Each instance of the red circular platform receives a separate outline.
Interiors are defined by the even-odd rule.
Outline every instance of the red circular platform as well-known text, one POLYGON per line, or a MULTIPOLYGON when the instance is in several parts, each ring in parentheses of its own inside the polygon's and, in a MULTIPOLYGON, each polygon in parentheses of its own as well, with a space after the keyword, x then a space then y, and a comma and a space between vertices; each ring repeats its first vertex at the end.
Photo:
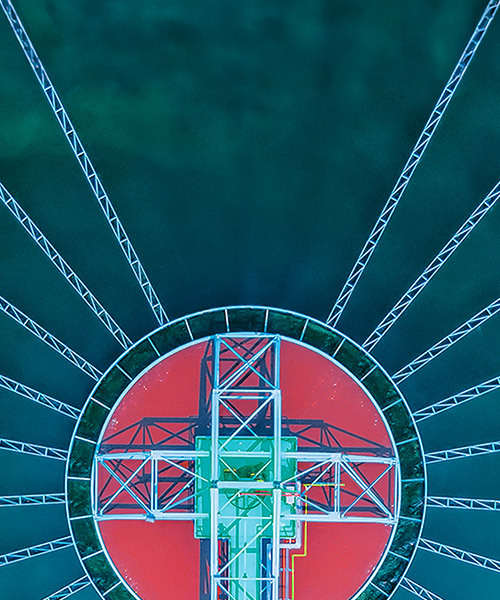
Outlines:
MULTIPOLYGON (((372 447, 377 444, 395 454, 393 442, 381 413, 361 385, 331 359, 311 348, 292 341, 281 340, 281 384, 283 416, 292 419, 317 419, 336 424, 338 444, 349 446, 355 434, 358 447, 372 447)), ((178 600, 195 600, 199 598, 199 540, 195 539, 192 522, 108 520, 97 523, 108 555, 121 575, 141 600, 162 600, 166 597, 174 597, 178 600)), ((308 523, 307 528, 307 556, 298 556, 294 561, 295 599, 347 600, 355 595, 371 576, 384 553, 391 536, 392 525, 378 523, 308 523)), ((153 366, 133 384, 113 411, 103 434, 104 439, 145 417, 185 417, 197 414, 200 389, 200 365, 208 342, 202 341, 180 349, 153 366)), ((294 552, 298 555, 305 553, 303 548, 294 552)))

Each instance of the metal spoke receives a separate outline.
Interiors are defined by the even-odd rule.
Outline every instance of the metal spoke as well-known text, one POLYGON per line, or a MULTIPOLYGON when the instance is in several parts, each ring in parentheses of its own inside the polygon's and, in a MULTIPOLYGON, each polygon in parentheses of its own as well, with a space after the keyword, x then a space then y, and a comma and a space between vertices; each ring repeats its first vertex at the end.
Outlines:
POLYGON ((168 322, 168 318, 148 277, 103 186, 99 177, 91 162, 55 89, 45 70, 25 29, 10 0, 0 0, 0 3, 15 34, 56 117, 99 204, 114 234, 160 325, 163 325, 168 322))
POLYGON ((408 290, 399 300, 362 345, 370 353, 375 346, 420 293, 460 245, 468 236, 485 215, 492 209, 500 196, 500 181, 486 197, 467 220, 459 229, 411 286, 408 290))
POLYGON ((5 299, 0 296, 0 309, 6 314, 20 324, 37 337, 57 352, 92 378, 97 380, 103 375, 99 370, 79 355, 37 323, 5 299))
POLYGON ((335 327, 367 264, 372 255, 400 200, 435 131, 445 112, 448 105, 498 8, 500 0, 490 0, 452 74, 440 96, 399 178, 355 264, 330 313, 327 323, 335 327))
POLYGON ((68 536, 63 538, 58 539, 40 544, 2 555, 0 555, 0 566, 6 565, 23 560, 32 558, 39 555, 65 548, 73 546, 72 537, 68 536))
POLYGON ((415 359, 392 376, 393 381, 397 384, 399 384, 461 339, 495 315, 500 311, 500 297, 445 337, 435 344, 429 349, 415 359))
POLYGON ((408 592, 410 592, 416 596, 425 600, 443 600, 441 597, 426 589, 418 583, 412 580, 407 577, 403 577, 400 584, 401 587, 408 592))
POLYGON ((73 419, 77 419, 81 411, 78 409, 37 391, 5 376, 0 375, 0 386, 19 395, 34 401, 50 408, 73 419))
POLYGON ((477 445, 468 446, 457 448, 444 450, 425 454, 426 463, 428 464, 473 456, 498 452, 500 451, 500 441, 490 442, 477 445))
POLYGON ((55 493, 53 494, 45 494, 23 495, 0 496, 0 507, 13 506, 30 506, 35 505, 58 504, 65 503, 65 493, 55 493))
POLYGON ((110 332, 122 347, 127 348, 132 345, 131 341, 79 277, 73 270, 13 197, 0 181, 0 199, 16 218, 19 222, 65 278, 68 282, 110 332))
POLYGON ((445 410, 447 410, 463 403, 500 388, 500 377, 496 377, 463 391, 455 395, 437 402, 429 406, 416 411, 412 413, 417 423, 435 415, 445 410))
POLYGON ((422 538, 419 543, 419 549, 430 551, 445 556, 471 564, 495 571, 500 572, 500 561, 489 558, 459 549, 422 538))
POLYGON ((61 449, 39 445, 2 438, 0 438, 0 450, 7 450, 27 454, 46 457, 65 461, 67 458, 67 451, 61 449))
POLYGON ((91 583, 87 576, 84 576, 79 579, 69 584, 63 588, 44 598, 43 600, 64 600, 72 595, 77 592, 86 587, 91 583))
POLYGON ((418 597, 427 600, 442 600, 441 597, 428 590, 419 584, 411 580, 404 576, 400 584, 401 588, 412 593, 418 597))
POLYGON ((456 508, 472 510, 487 510, 500 511, 500 500, 477 499, 465 498, 448 497, 428 496, 426 500, 427 507, 448 508, 456 508))

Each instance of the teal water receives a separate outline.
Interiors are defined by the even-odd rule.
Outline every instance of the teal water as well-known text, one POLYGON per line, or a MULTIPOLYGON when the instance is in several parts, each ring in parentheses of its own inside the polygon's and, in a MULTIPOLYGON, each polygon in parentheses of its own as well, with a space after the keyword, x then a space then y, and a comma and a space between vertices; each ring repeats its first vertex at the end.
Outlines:
MULTIPOLYGON (((421 0, 412 2, 352 0, 235 0, 52 1, 17 0, 16 5, 170 317, 224 304, 251 303, 283 307, 323 319, 327 316, 422 127, 485 5, 484 1, 421 0)), ((346 334, 361 342, 495 184, 499 176, 500 20, 496 17, 339 325, 346 334)), ((138 339, 156 324, 4 18, 0 14, 0 179, 132 338, 138 339)), ((500 212, 497 207, 478 227, 373 353, 392 373, 499 296, 500 212)), ((0 210, 0 293, 103 370, 118 355, 119 347, 5 210, 0 210)), ((411 406, 416 409, 498 375, 500 321, 498 315, 402 385, 411 406)), ((0 372, 80 407, 91 386, 90 380, 4 316, 0 316, 0 372)), ((421 425, 426 451, 500 439, 498 391, 421 425)), ((0 569, 1 600, 39 600, 80 575, 72 550, 63 551, 0 569)), ((493 598, 500 588, 500 575, 422 552, 412 566, 411 577, 449 599, 493 598)), ((500 560, 498 514, 435 510, 429 512, 424 536, 500 560)), ((0 436, 65 448, 72 430, 66 418, 0 390, 0 436)), ((429 483, 431 494, 499 498, 498 457, 493 455, 431 467, 429 483)), ((62 507, 0 509, 0 554, 67 534, 62 507)), ((57 462, 0 452, 0 494, 62 491, 62 468, 57 462)), ((96 599, 89 589, 76 596, 79 600, 96 599)), ((404 600, 410 595, 400 590, 394 598, 404 600)))

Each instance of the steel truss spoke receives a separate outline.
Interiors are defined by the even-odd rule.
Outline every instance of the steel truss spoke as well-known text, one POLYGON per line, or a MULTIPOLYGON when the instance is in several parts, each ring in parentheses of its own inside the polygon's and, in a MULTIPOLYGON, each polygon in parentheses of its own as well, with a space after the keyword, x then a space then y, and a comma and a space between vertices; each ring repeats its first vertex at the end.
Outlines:
POLYGON ((0 438, 0 450, 8 450, 26 454, 28 454, 61 460, 66 461, 68 452, 66 450, 28 443, 2 438, 0 438))
POLYGON ((441 340, 396 373, 392 377, 395 383, 399 384, 461 339, 495 315, 500 311, 500 297, 493 302, 441 340))
POLYGON ((419 422, 435 415, 443 411, 454 407, 492 391, 500 388, 500 377, 495 377, 485 382, 472 387, 457 394, 437 402, 429 406, 416 411, 413 414, 416 421, 419 422))
POLYGON ((399 178, 355 264, 327 320, 328 324, 335 326, 338 321, 366 266, 393 214, 409 182, 446 110, 446 109, 499 6, 500 0, 490 0, 452 74, 440 96, 399 178))
POLYGON ((476 499, 466 498, 446 497, 428 496, 426 500, 427 507, 448 508, 456 508, 472 510, 487 510, 500 511, 500 500, 476 499))
POLYGON ((406 577, 404 577, 400 584, 401 588, 404 589, 425 600, 442 600, 441 597, 428 590, 419 584, 411 580, 406 577))
POLYGON ((427 464, 472 456, 500 452, 500 441, 495 442, 489 442, 481 444, 439 451, 425 454, 425 457, 427 464))
POLYGON ((48 76, 20 19, 9 0, 0 0, 1 5, 17 38, 58 121, 99 204, 110 226, 160 325, 163 325, 168 322, 168 318, 148 277, 103 186, 97 173, 94 168, 52 83, 48 76))
POLYGON ((37 391, 5 376, 0 375, 0 386, 19 395, 34 401, 50 408, 73 419, 77 419, 81 411, 78 409, 37 391))
POLYGON ((131 341, 75 272, 71 268, 64 259, 8 191, 0 181, 0 199, 16 218, 19 222, 65 278, 68 282, 120 344, 122 347, 127 348, 132 345, 131 341))
POLYGON ((468 236, 485 215, 493 208, 500 196, 500 181, 491 191, 466 221, 459 229, 411 286, 408 290, 399 300, 362 345, 370 353, 375 346, 420 293, 460 245, 468 236))
POLYGON ((40 544, 2 555, 0 555, 0 566, 8 565, 9 564, 34 557, 46 553, 73 546, 72 538, 69 536, 62 538, 40 544))
POLYGON ((459 549, 422 538, 419 543, 419 549, 430 551, 445 556, 471 564, 495 571, 500 572, 500 561, 481 556, 461 549, 459 549))
POLYGON ((65 503, 65 493, 55 493, 53 494, 44 494, 24 495, 0 496, 0 507, 11 506, 26 506, 52 504, 58 504, 65 503))
POLYGON ((99 370, 79 355, 37 323, 1 296, 0 299, 0 309, 6 314, 24 327, 29 331, 80 369, 92 378, 97 380, 103 375, 99 370))
POLYGON ((84 588, 90 585, 90 581, 87 576, 84 576, 79 579, 69 584, 63 588, 56 592, 44 598, 44 600, 64 600, 84 588))

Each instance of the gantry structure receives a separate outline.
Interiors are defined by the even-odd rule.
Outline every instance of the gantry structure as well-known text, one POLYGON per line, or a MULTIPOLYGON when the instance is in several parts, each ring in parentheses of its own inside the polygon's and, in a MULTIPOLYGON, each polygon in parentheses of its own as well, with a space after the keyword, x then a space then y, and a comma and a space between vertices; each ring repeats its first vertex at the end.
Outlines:
POLYGON ((359 442, 353 434, 350 448, 339 446, 333 442, 310 445, 314 428, 320 441, 321 424, 302 419, 289 419, 283 416, 280 382, 280 335, 237 333, 214 336, 209 343, 201 367, 201 377, 208 374, 209 384, 200 415, 182 424, 183 442, 168 429, 170 419, 149 418, 103 439, 95 454, 93 470, 93 515, 97 521, 142 519, 150 522, 188 520, 193 522, 195 537, 208 543, 202 545, 208 565, 210 598, 215 600, 225 593, 231 598, 245 597, 250 600, 290 598, 290 591, 291 551, 303 536, 302 529, 309 523, 373 523, 396 525, 399 516, 400 476, 399 458, 391 449, 377 446, 355 449, 359 442), (159 440, 154 430, 163 432, 159 440))

